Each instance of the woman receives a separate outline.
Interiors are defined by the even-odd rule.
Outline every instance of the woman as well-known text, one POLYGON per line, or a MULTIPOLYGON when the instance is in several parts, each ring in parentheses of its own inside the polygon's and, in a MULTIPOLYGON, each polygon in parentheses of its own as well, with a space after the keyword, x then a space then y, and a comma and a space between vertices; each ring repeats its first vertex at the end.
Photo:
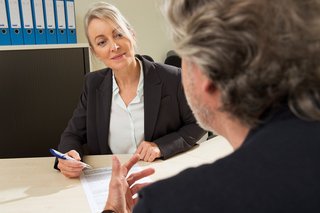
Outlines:
POLYGON ((151 162, 158 158, 166 159, 178 153, 189 149, 206 133, 196 123, 195 119, 186 101, 181 82, 180 69, 173 67, 151 62, 138 55, 135 55, 135 37, 131 26, 121 14, 117 8, 105 2, 101 2, 94 5, 87 13, 85 17, 85 25, 86 35, 92 51, 108 68, 95 72, 90 73, 86 76, 84 90, 80 98, 80 102, 62 135, 58 150, 78 160, 77 162, 58 159, 57 166, 66 177, 78 177, 81 173, 83 166, 80 161, 83 151, 82 146, 86 144, 87 154, 116 154, 139 153, 141 160, 151 162))

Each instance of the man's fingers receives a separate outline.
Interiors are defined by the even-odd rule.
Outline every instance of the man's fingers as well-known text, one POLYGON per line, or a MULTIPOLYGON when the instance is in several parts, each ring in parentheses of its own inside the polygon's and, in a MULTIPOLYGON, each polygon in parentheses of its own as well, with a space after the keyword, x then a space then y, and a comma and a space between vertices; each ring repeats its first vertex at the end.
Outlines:
POLYGON ((143 183, 135 184, 130 188, 131 192, 133 195, 137 193, 139 191, 144 187, 148 185, 152 184, 152 182, 145 182, 147 183, 143 183))
POLYGON ((112 176, 120 176, 121 168, 121 164, 118 158, 114 155, 112 157, 112 176))
POLYGON ((140 155, 138 154, 134 154, 130 159, 129 161, 124 164, 124 166, 127 170, 127 173, 140 159, 140 155))
POLYGON ((141 171, 134 173, 131 174, 127 179, 127 181, 129 185, 130 186, 136 182, 137 181, 143 178, 151 175, 154 174, 155 170, 152 168, 149 168, 145 169, 141 171))

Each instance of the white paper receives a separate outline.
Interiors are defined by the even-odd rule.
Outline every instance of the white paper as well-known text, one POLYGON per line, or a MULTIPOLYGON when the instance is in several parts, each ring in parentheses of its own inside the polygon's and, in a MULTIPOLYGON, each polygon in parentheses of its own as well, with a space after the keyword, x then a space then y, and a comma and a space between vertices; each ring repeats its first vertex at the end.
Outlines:
MULTIPOLYGON (((109 184, 111 177, 112 170, 111 167, 103 167, 105 168, 90 169, 84 170, 83 173, 80 178, 81 182, 88 200, 92 213, 98 213, 102 212, 103 208, 105 207, 107 196, 108 196, 109 184)), ((141 171, 141 167, 135 166, 130 170, 129 175, 133 172, 141 171)), ((146 177, 138 181, 139 183, 150 182, 152 182, 150 178, 146 177)))

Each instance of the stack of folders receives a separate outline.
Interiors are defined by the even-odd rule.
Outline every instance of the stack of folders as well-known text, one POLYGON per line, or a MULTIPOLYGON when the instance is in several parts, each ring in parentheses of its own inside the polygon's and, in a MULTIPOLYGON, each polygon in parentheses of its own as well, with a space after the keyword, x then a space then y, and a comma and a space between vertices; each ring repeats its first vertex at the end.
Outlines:
POLYGON ((0 0, 0 45, 23 45, 46 44, 58 44, 77 43, 74 0, 0 0))

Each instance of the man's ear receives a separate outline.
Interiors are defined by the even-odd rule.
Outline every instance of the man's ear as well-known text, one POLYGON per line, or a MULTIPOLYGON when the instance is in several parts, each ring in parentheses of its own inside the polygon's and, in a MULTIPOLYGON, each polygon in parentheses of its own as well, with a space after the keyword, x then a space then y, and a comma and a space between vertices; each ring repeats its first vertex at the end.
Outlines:
POLYGON ((215 91, 216 93, 217 88, 213 81, 207 77, 206 78, 204 81, 204 85, 203 83, 204 87, 204 91, 208 92, 210 94, 214 93, 215 91))

